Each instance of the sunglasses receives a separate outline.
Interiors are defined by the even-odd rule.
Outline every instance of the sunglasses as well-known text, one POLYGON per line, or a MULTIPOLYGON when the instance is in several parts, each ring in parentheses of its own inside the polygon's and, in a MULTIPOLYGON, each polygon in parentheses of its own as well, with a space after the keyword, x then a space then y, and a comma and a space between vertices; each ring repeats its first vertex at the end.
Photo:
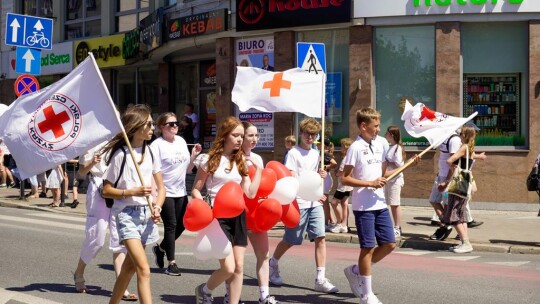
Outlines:
POLYGON ((174 121, 172 122, 168 122, 163 125, 163 126, 167 126, 171 127, 171 128, 176 126, 177 127, 179 126, 179 122, 178 121, 174 121))

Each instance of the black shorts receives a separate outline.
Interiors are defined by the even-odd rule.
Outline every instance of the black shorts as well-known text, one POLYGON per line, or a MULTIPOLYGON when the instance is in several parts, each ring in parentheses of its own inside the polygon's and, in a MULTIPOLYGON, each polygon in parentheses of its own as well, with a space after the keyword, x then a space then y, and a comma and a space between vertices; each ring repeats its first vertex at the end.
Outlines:
POLYGON ((350 192, 352 191, 340 191, 336 190, 334 194, 333 198, 340 200, 342 199, 350 196, 350 192))
POLYGON ((4 166, 9 168, 10 164, 10 162, 12 158, 11 154, 5 154, 3 160, 3 164, 4 166))
POLYGON ((246 212, 245 209, 240 215, 232 218, 226 218, 218 219, 220 226, 227 237, 233 246, 240 246, 247 247, 248 242, 247 237, 246 212))

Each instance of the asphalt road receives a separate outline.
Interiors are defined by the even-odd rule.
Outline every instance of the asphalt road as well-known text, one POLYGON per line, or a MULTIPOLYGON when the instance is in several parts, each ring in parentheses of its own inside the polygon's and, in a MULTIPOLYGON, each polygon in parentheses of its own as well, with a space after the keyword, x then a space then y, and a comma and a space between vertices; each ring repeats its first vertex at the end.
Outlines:
MULTIPOLYGON (((41 304, 66 303, 86 304, 107 303, 114 283, 114 276, 110 252, 105 247, 87 268, 85 275, 90 294, 78 294, 74 292, 72 275, 78 259, 79 247, 83 239, 85 218, 81 216, 8 208, 0 208, 0 302, 12 304, 23 303, 41 304)), ((540 255, 519 255, 483 252, 459 255, 444 251, 425 251, 406 249, 399 249, 374 268, 373 286, 375 292, 383 303, 487 303, 539 303, 538 290, 540 283, 540 255)), ((358 299, 353 296, 341 269, 357 261, 358 245, 328 243, 327 276, 341 291, 333 296, 313 292, 315 270, 312 244, 306 243, 302 246, 293 248, 281 259, 280 266, 285 285, 281 287, 271 287, 271 293, 283 303, 359 303, 358 299)), ((216 261, 199 261, 191 255, 191 245, 194 235, 190 234, 180 238, 177 243, 177 260, 183 272, 181 277, 168 277, 151 262, 152 268, 151 280, 154 303, 194 303, 193 293, 195 286, 205 281, 217 265, 216 261)), ((257 303, 258 291, 255 276, 255 258, 249 248, 246 258, 243 300, 247 303, 257 303)), ((214 292, 215 303, 221 303, 225 288, 221 287, 214 292)), ((275 248, 279 239, 271 239, 271 249, 275 248)), ((130 291, 136 291, 134 279, 130 286, 130 291)), ((153 262, 153 257, 148 247, 147 256, 153 262)))

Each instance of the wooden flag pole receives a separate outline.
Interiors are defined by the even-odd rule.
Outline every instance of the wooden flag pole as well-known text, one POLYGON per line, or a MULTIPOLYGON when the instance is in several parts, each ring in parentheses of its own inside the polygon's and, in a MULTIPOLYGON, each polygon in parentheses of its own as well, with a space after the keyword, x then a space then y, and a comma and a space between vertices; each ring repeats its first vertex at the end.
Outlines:
MULTIPOLYGON (((387 180, 388 181, 394 178, 401 173, 415 162, 415 158, 412 158, 408 160, 407 163, 397 169, 397 171, 396 171, 388 177, 386 178, 387 180)), ((434 147, 435 146, 431 145, 416 156, 420 157, 422 156, 426 153, 434 147)))

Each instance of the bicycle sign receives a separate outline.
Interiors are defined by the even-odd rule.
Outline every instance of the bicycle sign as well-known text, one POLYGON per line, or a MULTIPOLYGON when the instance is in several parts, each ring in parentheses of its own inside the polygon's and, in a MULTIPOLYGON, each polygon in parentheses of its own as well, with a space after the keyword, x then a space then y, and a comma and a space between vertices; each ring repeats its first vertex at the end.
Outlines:
POLYGON ((7 13, 7 20, 5 38, 5 42, 7 45, 22 46, 44 49, 52 49, 53 20, 48 18, 35 17, 31 16, 7 13))

